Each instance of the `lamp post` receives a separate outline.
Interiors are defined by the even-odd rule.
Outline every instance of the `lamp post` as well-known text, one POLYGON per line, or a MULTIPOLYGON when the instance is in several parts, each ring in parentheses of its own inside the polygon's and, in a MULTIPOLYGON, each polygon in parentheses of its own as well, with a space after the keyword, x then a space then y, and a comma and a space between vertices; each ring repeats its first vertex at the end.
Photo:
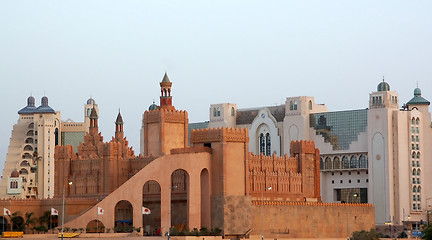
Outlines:
MULTIPOLYGON (((169 194, 169 198, 168 198, 170 202, 169 201, 168 214, 167 218, 168 220, 168 227, 167 236, 167 240, 170 240, 170 229, 171 221, 170 217, 171 217, 170 213, 171 203, 171 196, 172 196, 171 192, 172 190, 177 188, 176 184, 175 186, 170 187, 169 194)), ((171 213, 173 212, 172 210, 171 213)))
POLYGON ((268 187, 264 189, 261 192, 261 229, 262 227, 261 232, 261 240, 264 240, 264 225, 263 227, 264 220, 263 205, 263 193, 265 190, 269 190, 273 189, 270 187, 268 187))
MULTIPOLYGON (((348 204, 349 196, 350 196, 349 191, 348 191, 346 203, 347 205, 347 240, 349 240, 350 239, 349 234, 349 202, 348 204)), ((354 193, 353 196, 354 197, 356 198, 358 195, 357 193, 354 193)))
MULTIPOLYGON (((61 235, 61 239, 63 240, 64 227, 64 223, 65 207, 65 192, 66 184, 63 185, 62 203, 62 222, 61 235)), ((72 186, 72 182, 71 182, 66 183, 70 186, 71 184, 72 186)))

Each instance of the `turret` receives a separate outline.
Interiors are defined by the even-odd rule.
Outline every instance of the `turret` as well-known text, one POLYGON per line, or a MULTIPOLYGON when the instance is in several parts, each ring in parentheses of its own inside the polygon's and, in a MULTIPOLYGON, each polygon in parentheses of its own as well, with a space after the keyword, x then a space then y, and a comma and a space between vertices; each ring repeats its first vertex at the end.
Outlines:
POLYGON ((116 127, 115 134, 115 138, 118 140, 122 140, 124 137, 123 126, 123 122, 124 123, 120 112, 120 110, 116 119, 115 125, 116 127))

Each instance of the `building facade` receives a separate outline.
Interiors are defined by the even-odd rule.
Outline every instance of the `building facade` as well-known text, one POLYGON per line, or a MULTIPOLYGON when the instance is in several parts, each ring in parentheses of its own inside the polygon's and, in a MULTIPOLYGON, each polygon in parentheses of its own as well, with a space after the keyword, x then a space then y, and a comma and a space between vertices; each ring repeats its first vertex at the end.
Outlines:
POLYGON ((55 169, 54 152, 56 145, 71 145, 77 147, 79 143, 83 141, 84 135, 88 128, 90 121, 89 115, 87 115, 88 110, 94 107, 97 111, 98 108, 93 99, 89 99, 84 106, 85 112, 84 122, 73 122, 72 120, 62 121, 60 112, 53 109, 48 105, 48 99, 46 96, 42 97, 40 106, 36 108, 34 97, 30 96, 27 100, 27 106, 18 111, 19 117, 17 124, 13 125, 8 151, 5 162, 0 185, 0 198, 37 199, 53 198, 55 182, 54 175, 55 169))
POLYGON ((320 151, 321 191, 323 202, 373 203, 375 207, 375 216, 377 225, 389 223, 410 227, 428 219, 426 215, 432 204, 432 189, 425 188, 424 183, 431 181, 432 166, 428 160, 432 157, 430 145, 432 134, 429 101, 423 98, 419 88, 414 89, 414 97, 400 108, 398 93, 390 90, 389 84, 383 81, 378 85, 377 90, 370 94, 368 108, 364 109, 329 112, 324 104, 316 104, 313 97, 288 97, 284 105, 246 109, 237 109, 236 104, 228 103, 210 105, 210 120, 207 127, 232 127, 247 128, 249 132, 249 148, 252 153, 264 156, 282 156, 290 153, 291 142, 301 139, 313 141, 320 151))

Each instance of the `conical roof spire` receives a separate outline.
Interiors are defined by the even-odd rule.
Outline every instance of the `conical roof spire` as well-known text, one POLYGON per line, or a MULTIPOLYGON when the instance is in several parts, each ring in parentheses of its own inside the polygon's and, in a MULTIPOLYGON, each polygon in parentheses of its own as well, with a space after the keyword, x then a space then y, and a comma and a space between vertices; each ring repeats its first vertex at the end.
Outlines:
POLYGON ((98 117, 97 112, 94 106, 91 111, 90 118, 91 119, 97 119, 98 117))
POLYGON ((120 112, 120 108, 119 111, 119 112, 117 116, 116 121, 115 123, 118 124, 123 124, 124 123, 120 112))
POLYGON ((165 72, 162 82, 163 83, 169 83, 170 81, 166 72, 165 72))

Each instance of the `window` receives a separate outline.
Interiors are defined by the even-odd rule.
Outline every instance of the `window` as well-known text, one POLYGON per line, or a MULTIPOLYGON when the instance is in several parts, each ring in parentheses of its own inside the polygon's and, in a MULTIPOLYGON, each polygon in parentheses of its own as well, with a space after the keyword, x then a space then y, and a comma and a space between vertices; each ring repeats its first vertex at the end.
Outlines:
POLYGON ((217 108, 217 116, 220 116, 221 113, 220 108, 217 108))
POLYGON ((420 162, 418 161, 416 161, 416 166, 419 167, 420 167, 420 162))
POLYGON ((411 132, 414 133, 415 133, 414 127, 411 127, 411 132))
POLYGON ((334 180, 332 180, 332 184, 334 184, 334 180))
POLYGON ((332 167, 332 163, 330 157, 326 157, 325 162, 325 169, 330 169, 331 171, 332 167))
POLYGON ((368 167, 368 163, 366 155, 362 155, 360 156, 360 160, 359 167, 362 168, 366 168, 368 167))
POLYGON ((366 183, 368 183, 368 179, 366 179, 366 183))
POLYGON ((415 145, 413 143, 411 149, 414 150, 415 150, 415 145))
POLYGON ((343 182, 343 180, 340 180, 341 185, 343 182))
POLYGON ((417 192, 417 187, 415 185, 413 188, 413 193, 417 192))
POLYGON ((418 117, 416 120, 416 125, 418 125, 420 120, 418 117))
POLYGON ((260 137, 260 154, 265 154, 265 139, 263 134, 261 132, 260 137))
POLYGON ((418 160, 419 158, 420 160, 420 152, 417 152, 417 156, 416 154, 418 160))
POLYGON ((351 180, 349 180, 349 183, 351 183, 351 180))
POLYGON ((360 183, 360 179, 359 180, 358 178, 357 183, 360 183))
POLYGON ((412 161, 412 167, 415 167, 416 163, 415 165, 415 161, 412 161))
POLYGON ((294 106, 292 101, 290 101, 290 110, 294 110, 294 106))
POLYGON ((411 141, 415 141, 415 138, 413 134, 411 137, 411 141))
POLYGON ((358 168, 358 165, 357 156, 352 156, 350 162, 350 168, 358 168))
POLYGON ((413 204, 413 210, 416 210, 416 204, 413 204))
POLYGON ((413 118, 412 117, 411 124, 415 124, 415 119, 413 118))
POLYGON ((267 156, 271 156, 271 138, 269 133, 267 133, 266 136, 266 154, 267 156))
POLYGON ((420 145, 416 144, 416 150, 419 150, 419 146, 420 145))
POLYGON ((419 129, 420 128, 416 127, 416 133, 419 133, 419 129))
POLYGON ((416 179, 414 178, 412 178, 412 183, 415 184, 416 183, 416 179))
POLYGON ((417 184, 420 184, 420 178, 417 178, 417 184))
POLYGON ((310 99, 309 104, 309 110, 312 110, 312 101, 310 99))
POLYGON ((217 116, 217 111, 215 107, 213 110, 213 116, 217 117, 215 116, 217 116))
POLYGON ((333 169, 340 169, 340 161, 339 157, 335 157, 333 161, 333 169))
POLYGON ((235 110, 233 106, 231 109, 231 116, 235 116, 235 110))
POLYGON ((344 156, 342 162, 343 168, 345 169, 349 169, 350 165, 349 160, 347 156, 344 156))
POLYGON ((417 204, 417 209, 420 210, 421 210, 421 205, 419 204, 417 204))
POLYGON ((293 106, 293 110, 297 110, 297 102, 295 99, 293 106))
POLYGON ((419 136, 416 136, 416 141, 419 142, 419 136))

